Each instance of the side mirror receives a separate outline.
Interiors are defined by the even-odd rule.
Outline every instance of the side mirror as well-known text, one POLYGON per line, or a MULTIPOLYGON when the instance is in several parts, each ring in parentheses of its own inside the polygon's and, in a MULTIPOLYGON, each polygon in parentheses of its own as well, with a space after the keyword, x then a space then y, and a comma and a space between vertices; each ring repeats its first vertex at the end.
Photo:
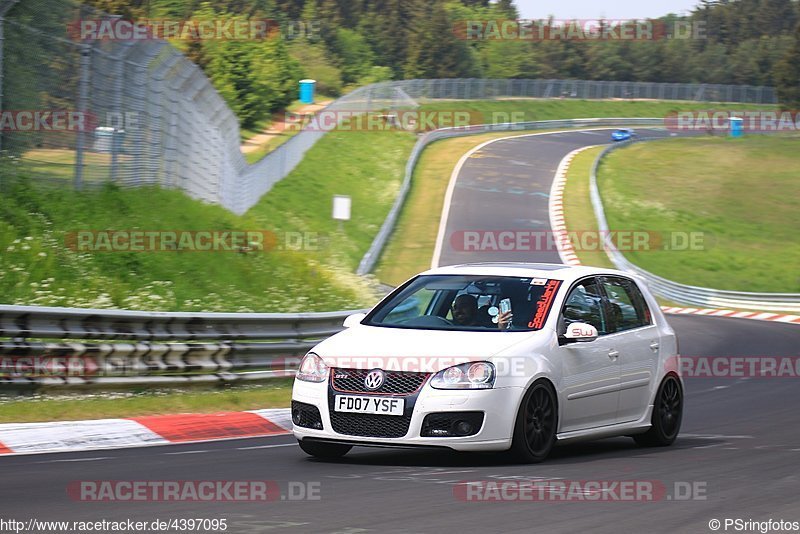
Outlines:
POLYGON ((360 324, 362 320, 366 317, 366 313, 355 313, 347 316, 343 322, 343 325, 346 329, 360 324))
POLYGON ((579 322, 574 322, 567 327, 566 332, 563 337, 563 343, 561 344, 576 342, 591 342, 598 338, 598 332, 596 328, 590 324, 579 322))

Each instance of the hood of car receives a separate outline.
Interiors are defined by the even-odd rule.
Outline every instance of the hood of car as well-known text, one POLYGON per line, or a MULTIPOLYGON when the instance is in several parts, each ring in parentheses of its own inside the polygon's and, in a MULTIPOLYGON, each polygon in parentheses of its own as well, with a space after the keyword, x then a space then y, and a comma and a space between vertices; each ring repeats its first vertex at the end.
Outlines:
POLYGON ((323 341, 313 349, 330 367, 371 369, 378 368, 389 370, 415 372, 435 372, 457 364, 472 361, 486 360, 522 342, 534 342, 535 338, 546 335, 542 332, 497 332, 447 331, 404 329, 360 325, 345 330, 323 341))

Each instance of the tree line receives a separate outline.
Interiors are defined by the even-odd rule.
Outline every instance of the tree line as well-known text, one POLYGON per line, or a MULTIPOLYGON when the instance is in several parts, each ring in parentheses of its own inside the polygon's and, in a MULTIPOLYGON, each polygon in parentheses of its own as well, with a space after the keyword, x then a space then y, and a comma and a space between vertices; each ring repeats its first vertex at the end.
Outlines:
POLYGON ((176 42, 189 57, 201 66, 246 127, 296 99, 297 81, 304 76, 317 79, 319 92, 335 97, 355 86, 391 79, 467 77, 504 78, 563 78, 597 80, 740 84, 777 86, 784 107, 800 107, 800 0, 701 0, 686 18, 668 14, 651 22, 658 27, 673 28, 677 21, 702 30, 698 38, 671 38, 634 40, 488 39, 466 39, 455 30, 463 21, 518 20, 519 13, 511 0, 201 0, 85 0, 90 5, 125 18, 228 19, 271 19, 284 30, 284 38, 247 41, 201 40, 176 42))

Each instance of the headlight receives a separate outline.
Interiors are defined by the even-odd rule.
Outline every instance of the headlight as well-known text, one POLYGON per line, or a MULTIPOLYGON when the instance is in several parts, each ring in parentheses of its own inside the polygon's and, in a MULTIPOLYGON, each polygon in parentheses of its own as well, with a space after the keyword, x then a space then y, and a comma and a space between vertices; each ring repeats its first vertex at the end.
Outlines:
POLYGON ((431 386, 437 389, 489 389, 493 387, 496 375, 494 365, 489 362, 477 362, 473 363, 467 363, 447 368, 435 374, 431 381, 431 386))
POLYGON ((302 359, 297 373, 296 374, 296 378, 300 380, 312 382, 324 382, 327 378, 329 369, 324 360, 314 353, 309 352, 302 359))

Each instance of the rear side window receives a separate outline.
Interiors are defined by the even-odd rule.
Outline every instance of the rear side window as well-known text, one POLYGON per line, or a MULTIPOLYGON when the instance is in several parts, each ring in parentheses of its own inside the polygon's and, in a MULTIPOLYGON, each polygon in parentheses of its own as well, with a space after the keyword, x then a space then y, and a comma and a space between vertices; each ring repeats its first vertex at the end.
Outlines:
POLYGON ((634 282, 627 279, 615 277, 604 277, 601 282, 607 298, 607 319, 609 332, 617 332, 645 326, 651 324, 651 313, 641 292, 634 282))

